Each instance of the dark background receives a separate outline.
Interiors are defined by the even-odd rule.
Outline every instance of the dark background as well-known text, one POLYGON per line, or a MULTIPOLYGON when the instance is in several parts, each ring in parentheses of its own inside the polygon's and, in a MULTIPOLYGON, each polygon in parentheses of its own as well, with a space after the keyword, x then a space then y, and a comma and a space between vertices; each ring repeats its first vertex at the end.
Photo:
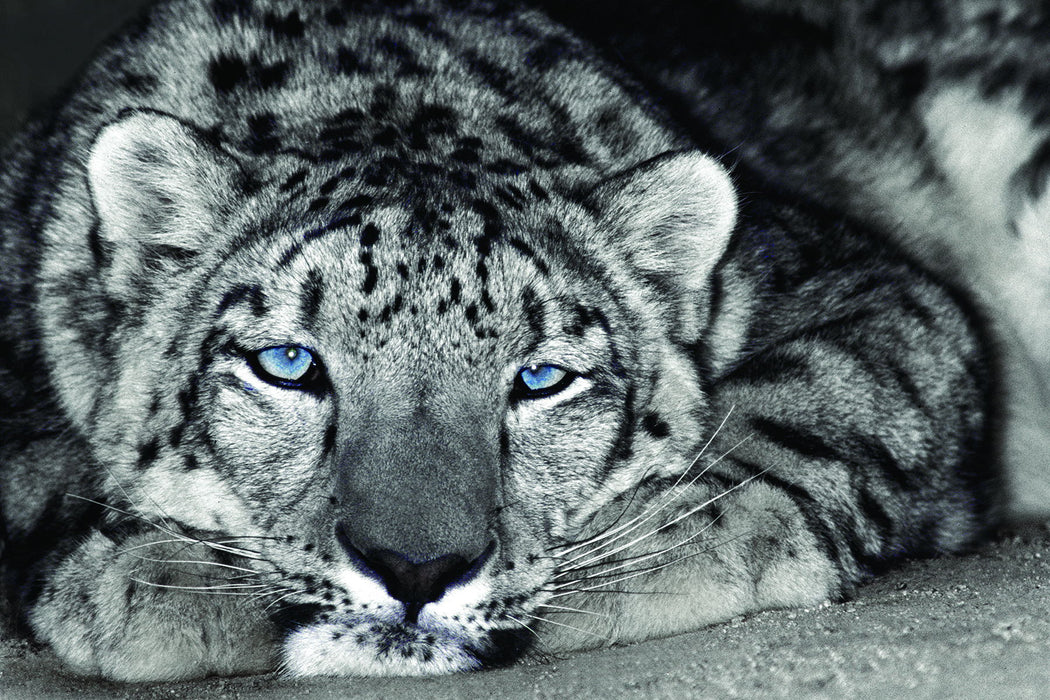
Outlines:
POLYGON ((100 42, 119 28, 136 9, 147 4, 147 0, 0 0, 0 140, 6 140, 34 106, 38 107, 56 94, 88 59, 100 42))

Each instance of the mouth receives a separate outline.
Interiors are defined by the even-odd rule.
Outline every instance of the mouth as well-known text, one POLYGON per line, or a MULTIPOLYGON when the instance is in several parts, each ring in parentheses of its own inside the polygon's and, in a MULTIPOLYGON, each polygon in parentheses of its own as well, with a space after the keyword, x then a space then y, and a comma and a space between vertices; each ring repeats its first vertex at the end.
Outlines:
POLYGON ((417 676, 440 675, 506 665, 520 658, 528 648, 528 641, 522 630, 488 629, 477 621, 441 619, 424 611, 413 621, 408 621, 403 611, 378 611, 374 614, 334 615, 329 613, 314 622, 293 628, 287 636, 282 649, 282 671, 291 676, 325 675, 338 676, 417 676))

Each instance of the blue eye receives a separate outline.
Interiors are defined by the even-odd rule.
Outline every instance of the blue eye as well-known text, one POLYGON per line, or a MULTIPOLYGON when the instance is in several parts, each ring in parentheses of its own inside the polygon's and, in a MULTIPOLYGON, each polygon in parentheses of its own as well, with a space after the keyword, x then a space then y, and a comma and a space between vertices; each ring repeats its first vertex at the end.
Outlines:
POLYGON ((576 375, 562 368, 551 365, 533 365, 522 368, 518 373, 515 384, 515 393, 518 398, 538 398, 555 394, 563 390, 575 380, 576 375))
POLYGON ((253 368, 262 379, 277 386, 291 388, 302 388, 313 379, 317 371, 317 366, 313 354, 307 349, 297 346, 281 346, 265 349, 254 354, 252 363, 253 368))

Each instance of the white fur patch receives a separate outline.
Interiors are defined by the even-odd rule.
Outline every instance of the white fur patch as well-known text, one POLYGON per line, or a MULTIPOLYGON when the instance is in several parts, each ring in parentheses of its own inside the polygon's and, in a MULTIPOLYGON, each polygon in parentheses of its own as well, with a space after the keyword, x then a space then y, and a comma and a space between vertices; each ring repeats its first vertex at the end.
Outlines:
POLYGON ((492 588, 485 571, 468 583, 450 588, 440 599, 423 607, 415 624, 405 624, 403 604, 388 595, 382 585, 348 567, 335 576, 340 585, 350 592, 359 608, 366 608, 365 612, 348 614, 343 618, 305 626, 290 634, 283 645, 283 671, 294 676, 325 675, 350 676, 419 676, 451 673, 476 669, 481 665, 471 650, 484 635, 483 624, 479 622, 478 604, 489 598, 492 588))

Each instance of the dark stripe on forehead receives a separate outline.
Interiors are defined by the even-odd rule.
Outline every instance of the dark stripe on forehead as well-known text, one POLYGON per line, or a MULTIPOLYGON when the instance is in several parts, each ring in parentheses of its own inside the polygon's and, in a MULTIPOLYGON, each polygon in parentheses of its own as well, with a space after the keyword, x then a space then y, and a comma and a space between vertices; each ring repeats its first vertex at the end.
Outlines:
POLYGON ((522 294, 522 307, 525 315, 527 327, 534 337, 542 338, 546 337, 546 314, 542 302, 538 299, 534 290, 530 287, 526 287, 522 294))
POLYGON ((216 311, 216 317, 220 316, 232 307, 246 303, 250 306, 251 311, 254 316, 259 317, 266 315, 267 311, 265 294, 260 286, 256 285, 237 285, 226 293, 221 300, 216 311))
POLYGON ((533 263, 543 276, 549 276, 549 268, 545 261, 539 258, 535 250, 528 244, 524 241, 516 237, 511 237, 507 240, 511 247, 519 252, 533 263))
POLYGON ((301 304, 302 323, 305 328, 312 329, 314 325, 323 300, 324 290, 323 276, 316 270, 310 270, 307 279, 302 285, 300 305, 301 304))
POLYGON ((278 269, 287 267, 305 251, 307 245, 325 237, 329 233, 341 231, 345 229, 355 227, 361 223, 361 214, 355 211, 349 214, 341 215, 324 225, 310 230, 304 233, 301 240, 294 243, 285 251, 279 259, 277 265, 278 269))

